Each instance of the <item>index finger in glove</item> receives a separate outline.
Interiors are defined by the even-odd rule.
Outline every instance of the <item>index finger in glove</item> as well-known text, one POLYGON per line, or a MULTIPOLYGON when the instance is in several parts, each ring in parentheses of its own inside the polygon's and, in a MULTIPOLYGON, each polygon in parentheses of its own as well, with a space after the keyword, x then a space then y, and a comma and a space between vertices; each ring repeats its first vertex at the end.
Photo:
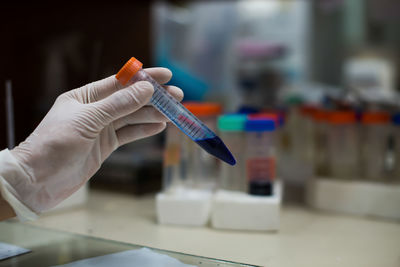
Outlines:
MULTIPOLYGON (((145 106, 138 110, 126 116, 120 118, 113 122, 115 130, 117 130, 127 125, 146 123, 153 123, 166 122, 170 120, 168 119, 153 107, 146 104, 145 106)), ((183 93, 181 89, 177 87, 173 86, 165 86, 166 91, 170 93, 176 100, 180 102, 183 98, 183 93)))
MULTIPOLYGON (((95 82, 90 83, 84 86, 74 90, 72 92, 77 99, 82 103, 92 103, 103 99, 109 96, 117 91, 121 89, 126 88, 126 86, 121 85, 114 75, 106 78, 95 82)), ((155 68, 150 68, 144 69, 154 80, 161 84, 168 82, 172 76, 172 72, 166 68, 157 67, 155 68)))
POLYGON ((140 81, 133 84, 126 88, 120 90, 105 98, 104 99, 91 104, 92 119, 95 123, 95 128, 100 128, 100 129, 115 120, 134 112, 144 106, 150 99, 154 91, 152 84, 146 81, 140 81))

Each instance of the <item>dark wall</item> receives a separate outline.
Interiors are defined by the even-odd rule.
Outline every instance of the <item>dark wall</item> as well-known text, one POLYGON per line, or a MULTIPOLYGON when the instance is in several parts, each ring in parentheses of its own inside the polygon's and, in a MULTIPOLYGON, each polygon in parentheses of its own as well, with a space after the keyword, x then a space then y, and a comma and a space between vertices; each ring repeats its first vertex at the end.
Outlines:
POLYGON ((34 129, 48 110, 58 94, 115 73, 130 56, 137 56, 146 66, 150 65, 150 1, 138 2, 133 1, 129 3, 122 3, 114 2, 107 4, 100 4, 96 2, 89 4, 62 4, 55 2, 51 5, 37 4, 3 5, 0 20, 0 31, 1 35, 0 50, 0 149, 6 148, 5 95, 4 84, 7 79, 12 79, 14 99, 16 144, 24 140, 34 129), (62 71, 54 72, 51 68, 54 64, 60 67, 62 71), (51 88, 51 84, 55 84, 57 88, 51 88))

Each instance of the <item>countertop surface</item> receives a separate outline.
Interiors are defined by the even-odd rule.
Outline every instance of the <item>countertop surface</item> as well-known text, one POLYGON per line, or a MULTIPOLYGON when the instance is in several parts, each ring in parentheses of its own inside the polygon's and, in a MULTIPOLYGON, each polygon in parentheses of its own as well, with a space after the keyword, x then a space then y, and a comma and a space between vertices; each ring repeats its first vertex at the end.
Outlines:
POLYGON ((87 203, 79 207, 56 211, 43 215, 36 221, 27 223, 43 227, 146 246, 202 256, 264 266, 400 266, 400 223, 395 221, 318 212, 301 206, 283 206, 281 213, 281 229, 276 232, 258 232, 218 230, 207 227, 202 228, 169 226, 157 224, 156 220, 154 196, 136 197, 122 194, 91 190, 89 194, 89 199, 87 203))

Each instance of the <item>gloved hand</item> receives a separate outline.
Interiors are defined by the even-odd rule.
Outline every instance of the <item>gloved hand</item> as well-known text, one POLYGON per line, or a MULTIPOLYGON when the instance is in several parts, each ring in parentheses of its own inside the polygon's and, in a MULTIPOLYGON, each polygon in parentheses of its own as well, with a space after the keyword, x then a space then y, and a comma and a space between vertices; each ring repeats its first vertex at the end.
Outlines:
MULTIPOLYGON (((140 81, 124 89, 113 76, 107 78, 65 93, 59 96, 50 110, 43 120, 27 139, 11 151, 16 160, 25 173, 25 175, 9 178, 3 177, 11 187, 10 191, 20 201, 32 210, 37 213, 50 209, 79 189, 100 167, 103 161, 118 147, 132 141, 159 133, 165 128, 167 119, 160 113, 148 104, 153 92, 153 86, 148 82, 140 81)), ((151 68, 145 70, 159 83, 166 83, 171 77, 171 72, 163 68, 151 68)), ((179 101, 183 99, 183 93, 179 88, 167 85, 166 89, 179 101)))

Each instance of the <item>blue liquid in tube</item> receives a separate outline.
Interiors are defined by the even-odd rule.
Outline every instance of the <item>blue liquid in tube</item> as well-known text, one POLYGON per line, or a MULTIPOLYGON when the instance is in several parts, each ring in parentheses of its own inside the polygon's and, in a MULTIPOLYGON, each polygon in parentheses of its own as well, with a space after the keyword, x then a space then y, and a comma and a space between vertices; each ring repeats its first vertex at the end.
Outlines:
POLYGON ((211 138, 196 140, 195 142, 205 150, 209 153, 213 155, 227 163, 231 165, 235 165, 236 163, 235 159, 234 158, 231 153, 222 141, 218 136, 214 136, 216 137, 211 138))

